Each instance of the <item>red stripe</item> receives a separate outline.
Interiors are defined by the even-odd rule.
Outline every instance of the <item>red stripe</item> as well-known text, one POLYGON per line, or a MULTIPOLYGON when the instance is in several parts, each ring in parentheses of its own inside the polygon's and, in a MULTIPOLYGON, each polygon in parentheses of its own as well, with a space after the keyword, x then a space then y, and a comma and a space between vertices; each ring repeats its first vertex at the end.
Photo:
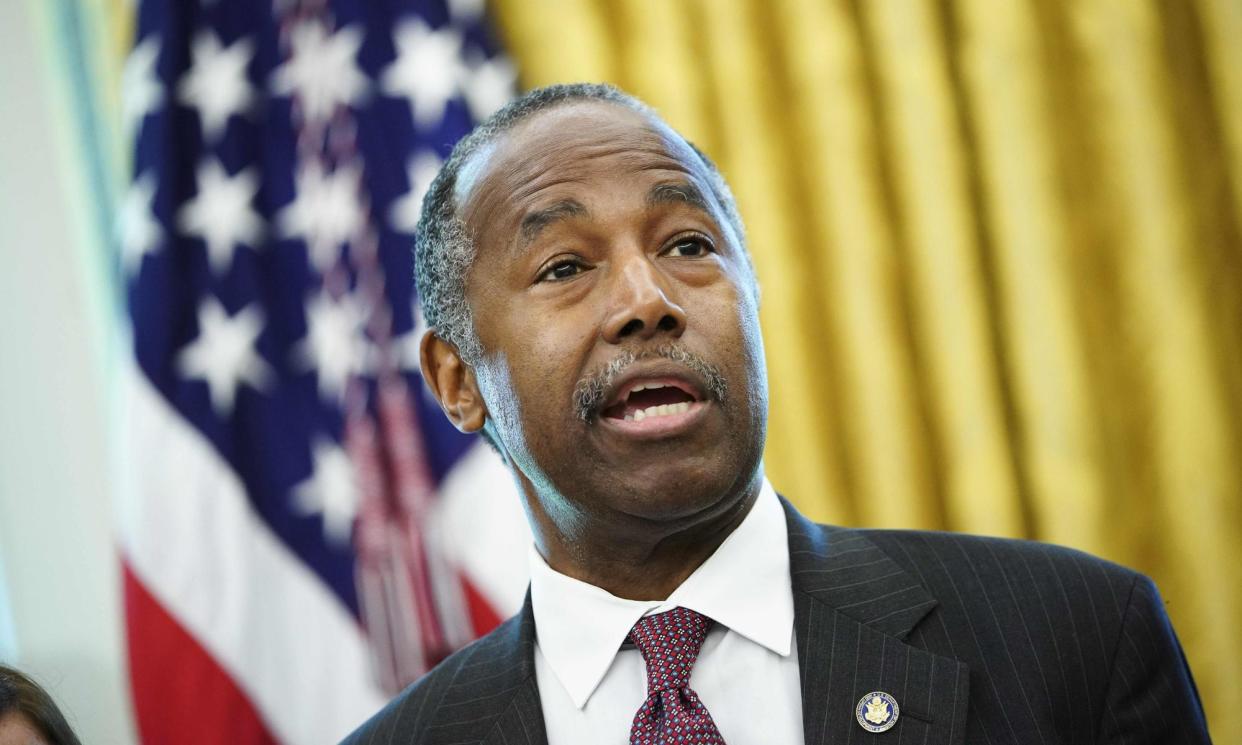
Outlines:
POLYGON ((142 745, 275 745, 278 741, 271 736, 252 704, 231 678, 197 642, 162 606, 146 589, 127 564, 123 563, 124 591, 131 685, 138 731, 142 745))
POLYGON ((476 637, 484 636, 500 624, 502 620, 491 604, 465 575, 461 573, 460 578, 464 593, 473 630, 476 637))

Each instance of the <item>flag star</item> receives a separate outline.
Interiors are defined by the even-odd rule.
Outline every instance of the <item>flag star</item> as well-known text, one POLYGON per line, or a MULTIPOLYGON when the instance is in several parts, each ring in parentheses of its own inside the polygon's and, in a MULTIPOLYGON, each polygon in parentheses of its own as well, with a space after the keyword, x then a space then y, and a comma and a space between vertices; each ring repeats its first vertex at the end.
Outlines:
POLYGON ((209 264, 213 272, 218 275, 227 271, 231 264, 236 246, 243 245, 258 248, 263 234, 264 222, 251 203, 260 186, 256 169, 249 168, 230 177, 219 161, 206 159, 200 162, 197 171, 198 193, 179 210, 177 217, 178 228, 185 234, 205 240, 209 264))
POLYGON ((220 417, 231 415, 239 387, 244 383, 261 392, 272 383, 273 372, 268 363, 256 352, 255 343, 262 330, 264 321, 261 309, 256 305, 250 305, 230 317, 215 297, 208 296, 200 303, 198 311, 199 335, 178 354, 176 364, 178 371, 188 378, 204 380, 208 386, 212 406, 220 417))
POLYGON ((412 329, 394 339, 394 346, 396 354, 397 364, 400 370, 413 373, 421 376, 421 342, 427 328, 423 315, 416 299, 413 306, 414 324, 412 329))
POLYGON ((335 403, 343 399, 346 384, 352 376, 362 374, 367 370, 368 346, 363 330, 365 319, 360 307, 349 295, 335 300, 323 291, 307 303, 307 335, 294 349, 295 360, 304 367, 316 370, 320 395, 335 403))
POLYGON ((329 34, 321 23, 314 21, 304 21, 294 28, 291 38, 292 48, 290 58, 273 72, 271 86, 276 93, 295 97, 301 108, 303 116, 312 121, 323 121, 331 117, 337 106, 352 106, 364 98, 368 85, 368 78, 358 67, 356 57, 363 40, 363 30, 357 26, 350 26, 329 34))
POLYGON ((359 231, 364 223, 364 210, 359 196, 361 173, 357 163, 342 166, 327 174, 319 162, 312 161, 301 166, 296 177, 296 194, 293 202, 283 208, 277 216, 279 228, 285 237, 300 237, 307 243, 310 261, 321 273, 327 271, 339 257, 341 245, 359 231))
POLYGON ((153 34, 138 44, 128 56, 122 74, 122 114, 126 135, 131 136, 138 132, 142 123, 147 115, 156 111, 164 102, 164 87, 158 77, 156 68, 160 52, 160 41, 158 35, 153 34))
POLYGON ((122 265, 127 275, 133 275, 141 266, 143 258, 148 254, 154 253, 161 245, 163 238, 163 229, 153 212, 153 201, 158 186, 155 174, 149 170, 136 179, 130 186, 122 202, 117 223, 122 265))
POLYGON ((315 440, 312 446, 312 474, 293 489, 294 506, 301 514, 310 515, 319 514, 322 518, 324 535, 327 542, 337 546, 349 546, 359 504, 358 487, 353 465, 344 449, 321 436, 315 440))
POLYGON ((395 30, 393 38, 399 55, 384 71, 381 78, 381 89, 388 95, 406 98, 410 104, 416 124, 425 128, 435 124, 442 118, 447 103, 457 94, 460 78, 463 73, 460 57, 462 42, 461 34, 450 26, 434 31, 420 19, 415 17, 402 20, 395 30))
POLYGON ((516 83, 516 69, 503 55, 489 59, 483 59, 468 65, 463 81, 462 90, 474 121, 483 121, 510 100, 514 95, 516 83))
POLYGON ((249 39, 239 39, 227 48, 223 47, 215 34, 208 31, 201 31, 195 37, 192 48, 192 65, 179 82, 177 92, 179 101, 197 109, 206 141, 215 141, 222 137, 230 116, 248 111, 254 103, 254 92, 248 78, 246 69, 254 55, 254 45, 249 39))
POLYGON ((450 16, 456 22, 463 24, 467 24, 476 21, 482 17, 485 9, 485 0, 448 0, 450 16))
POLYGON ((421 214, 422 204, 432 181, 441 168, 442 161, 434 151, 423 150, 407 161, 407 176, 410 187, 406 194, 392 204, 388 217, 395 231, 409 233, 414 233, 421 214))

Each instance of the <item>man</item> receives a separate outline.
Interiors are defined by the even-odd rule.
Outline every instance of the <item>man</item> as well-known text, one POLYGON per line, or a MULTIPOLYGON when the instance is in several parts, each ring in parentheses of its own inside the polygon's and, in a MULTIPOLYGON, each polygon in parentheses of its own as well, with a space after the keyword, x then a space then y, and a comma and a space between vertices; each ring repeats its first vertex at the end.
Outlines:
POLYGON ((348 738, 349 743, 728 743, 732 745, 849 743, 1207 743, 1198 696, 1153 584, 1133 572, 1070 550, 1030 543, 929 533, 843 529, 811 524, 774 493, 762 473, 767 397, 756 283, 731 194, 713 165, 641 103, 607 86, 571 85, 535 90, 502 110, 458 145, 426 197, 417 252, 418 286, 429 328, 422 347, 423 375, 451 421, 463 431, 483 433, 507 461, 520 487, 535 538, 528 600, 518 616, 436 668, 348 738))

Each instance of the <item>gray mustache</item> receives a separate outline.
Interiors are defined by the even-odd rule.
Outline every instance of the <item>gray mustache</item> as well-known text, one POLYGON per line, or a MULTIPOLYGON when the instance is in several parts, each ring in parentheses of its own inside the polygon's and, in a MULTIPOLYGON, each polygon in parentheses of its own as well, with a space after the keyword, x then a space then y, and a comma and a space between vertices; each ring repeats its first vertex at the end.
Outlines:
POLYGON ((604 403, 605 397, 617 378, 625 373, 628 367, 641 360, 661 358, 675 362, 693 371, 705 384, 708 397, 722 403, 727 395, 727 385, 724 377, 716 366, 680 346, 670 344, 637 352, 628 349, 602 368, 583 377, 576 385, 574 395, 575 414, 583 421, 589 421, 597 413, 604 403))

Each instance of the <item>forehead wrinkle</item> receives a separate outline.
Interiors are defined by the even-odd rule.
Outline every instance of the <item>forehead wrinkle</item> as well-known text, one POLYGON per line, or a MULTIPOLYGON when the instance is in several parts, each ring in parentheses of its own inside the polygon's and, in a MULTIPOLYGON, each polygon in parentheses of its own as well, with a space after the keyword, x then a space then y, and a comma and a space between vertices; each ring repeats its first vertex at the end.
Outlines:
POLYGON ((527 248, 544 229, 561 221, 591 215, 582 200, 574 198, 573 186, 586 187, 586 179, 591 178, 594 168, 588 164, 604 159, 612 161, 618 169, 640 172, 663 171, 676 180, 679 175, 687 178, 688 185, 669 184, 667 189, 654 189, 644 196, 647 207, 675 202, 686 204, 709 215, 714 214, 703 190, 695 184, 698 176, 697 160, 681 138, 648 121, 631 128, 628 122, 605 122, 602 127, 577 129, 561 127, 540 132, 531 132, 539 117, 504 136, 480 157, 476 156, 475 193, 481 190, 492 193, 482 199, 471 198, 464 212, 474 218, 497 209, 535 202, 546 192, 569 186, 568 196, 542 209, 530 208, 517 222, 512 249, 518 253, 527 248))
POLYGON ((513 197, 520 199, 529 198, 548 188, 561 184, 583 182, 583 176, 591 172, 587 162, 613 158, 619 167, 638 171, 661 170, 689 172, 679 160, 659 148, 608 144, 570 146, 551 144, 522 158, 520 162, 505 164, 503 176, 522 185, 512 191, 513 197))
POLYGON ((503 143, 501 159, 510 161, 508 167, 520 181, 529 181, 560 167, 572 167, 574 161, 618 157, 622 164, 642 169, 650 167, 648 159, 681 163, 676 142, 649 122, 609 121, 582 128, 568 123, 545 129, 533 129, 544 121, 538 117, 510 134, 503 143))
MULTIPOLYGON (((519 163, 508 163, 498 168, 496 176, 501 180, 507 179, 521 184, 510 192, 509 199, 516 201, 531 201, 544 191, 568 184, 577 184, 585 187, 591 171, 585 162, 604 158, 614 158, 622 169, 629 168, 639 172, 660 171, 685 175, 689 180, 687 198, 679 200, 706 208, 707 201, 702 197, 703 192, 692 182, 695 177, 694 168, 663 147, 631 145, 611 143, 564 147, 551 144, 541 152, 532 152, 519 163)), ((571 197, 562 201, 581 203, 571 197)), ((656 202, 669 201, 657 197, 656 202)), ((653 199, 649 194, 648 203, 653 199)))

